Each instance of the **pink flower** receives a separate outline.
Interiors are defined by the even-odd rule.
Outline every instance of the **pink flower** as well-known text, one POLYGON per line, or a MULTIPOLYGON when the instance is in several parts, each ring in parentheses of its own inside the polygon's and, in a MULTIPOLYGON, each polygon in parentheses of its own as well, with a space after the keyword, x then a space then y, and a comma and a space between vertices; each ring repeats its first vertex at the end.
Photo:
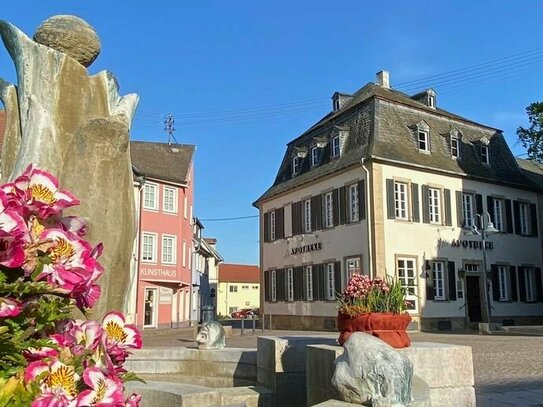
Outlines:
POLYGON ((25 257, 24 252, 25 239, 28 233, 25 221, 17 211, 9 207, 8 198, 4 193, 0 191, 0 264, 10 268, 16 268, 22 265, 25 257))
POLYGON ((14 188, 23 192, 24 208, 31 213, 35 213, 42 218, 46 218, 52 215, 58 215, 63 209, 80 204, 77 199, 71 192, 58 189, 58 180, 50 173, 40 169, 36 168, 31 163, 27 168, 22 175, 13 182, 14 188))
POLYGON ((141 395, 133 393, 126 399, 125 403, 125 407, 139 407, 139 403, 141 400, 141 395))
MULTIPOLYGON (((118 312, 109 312, 104 318, 102 323, 103 331, 102 341, 110 360, 115 366, 119 366, 123 364, 128 354, 128 349, 139 349, 142 345, 142 341, 140 333, 134 325, 125 324, 124 315, 118 312)), ((109 361, 106 358, 106 364, 110 365, 109 361)))
POLYGON ((77 400, 77 407, 109 406, 120 406, 124 405, 123 386, 121 382, 118 378, 105 376, 101 370, 97 368, 87 368, 83 373, 83 379, 85 383, 90 389, 80 393, 77 400))
POLYGON ((66 326, 65 338, 67 343, 69 343, 74 354, 79 355, 88 350, 91 353, 95 352, 100 344, 100 340, 103 332, 102 326, 98 322, 94 321, 70 320, 66 326))
POLYGON ((40 386, 41 392, 40 396, 33 401, 31 407, 47 407, 51 406, 60 407, 75 407, 75 399, 78 395, 77 388, 77 384, 79 377, 72 366, 68 366, 53 358, 50 362, 40 361, 31 362, 25 370, 25 381, 28 383, 40 378, 40 386))
POLYGON ((0 318, 13 317, 19 315, 23 308, 23 304, 18 300, 5 297, 0 297, 0 318))

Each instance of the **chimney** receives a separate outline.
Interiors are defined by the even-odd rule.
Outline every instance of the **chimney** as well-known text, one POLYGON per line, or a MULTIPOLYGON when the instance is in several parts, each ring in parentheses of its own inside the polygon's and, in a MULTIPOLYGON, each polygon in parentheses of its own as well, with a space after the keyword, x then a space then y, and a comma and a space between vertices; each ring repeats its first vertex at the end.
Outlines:
POLYGON ((389 76, 389 72, 384 70, 383 71, 379 71, 376 75, 377 75, 377 84, 385 88, 389 89, 390 87, 389 76))

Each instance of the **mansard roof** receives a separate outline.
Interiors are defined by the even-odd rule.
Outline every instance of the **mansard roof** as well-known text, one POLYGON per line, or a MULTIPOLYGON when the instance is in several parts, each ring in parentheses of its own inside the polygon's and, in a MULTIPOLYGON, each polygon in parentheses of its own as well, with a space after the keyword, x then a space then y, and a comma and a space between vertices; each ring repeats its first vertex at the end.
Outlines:
POLYGON ((360 164, 361 159, 382 161, 404 166, 419 168, 427 171, 444 172, 454 175, 525 188, 536 189, 537 185, 521 171, 504 138, 501 130, 475 122, 437 107, 432 108, 414 99, 407 94, 372 83, 368 83, 353 95, 351 99, 339 110, 328 114, 302 134, 287 144, 287 149, 273 185, 256 201, 255 205, 266 199, 338 171, 360 164), (311 166, 311 154, 302 159, 301 169, 296 175, 292 175, 292 160, 297 148, 314 145, 316 138, 329 137, 337 127, 347 130, 340 157, 331 158, 330 142, 321 150, 322 158, 319 165, 311 166), (430 153, 420 151, 417 144, 417 125, 421 121, 429 126, 430 153), (453 130, 459 131, 460 159, 454 159, 451 155, 450 137, 453 130), (491 165, 483 165, 481 157, 481 147, 487 143, 491 165))

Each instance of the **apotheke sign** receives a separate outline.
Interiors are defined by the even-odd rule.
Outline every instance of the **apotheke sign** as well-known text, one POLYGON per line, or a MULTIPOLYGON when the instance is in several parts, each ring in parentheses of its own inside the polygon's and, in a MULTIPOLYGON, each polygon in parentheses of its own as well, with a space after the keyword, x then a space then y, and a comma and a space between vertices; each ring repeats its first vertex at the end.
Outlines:
POLYGON ((291 255, 295 255, 315 251, 321 250, 322 246, 321 242, 317 242, 317 243, 310 244, 292 248, 291 251, 291 255))
MULTIPOLYGON (((465 240, 456 239, 449 242, 442 240, 439 241, 439 247, 450 246, 456 248, 474 249, 483 250, 483 242, 479 241, 465 240)), ((489 242, 487 241, 485 245, 485 250, 493 250, 494 246, 493 242, 489 242)))

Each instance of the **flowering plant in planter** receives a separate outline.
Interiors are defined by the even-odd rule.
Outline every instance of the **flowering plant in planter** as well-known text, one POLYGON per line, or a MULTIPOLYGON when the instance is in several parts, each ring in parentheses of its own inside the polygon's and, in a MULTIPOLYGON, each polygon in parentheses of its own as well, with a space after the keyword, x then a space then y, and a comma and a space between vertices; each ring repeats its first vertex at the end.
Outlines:
POLYGON ((84 314, 93 306, 101 294, 97 281, 104 270, 98 261, 103 245, 92 246, 83 238, 86 232, 86 223, 78 217, 62 217, 62 210, 80 203, 69 191, 59 189, 57 179, 50 174, 31 165, 15 181, 0 186, 0 406, 64 407, 103 406, 139 406, 140 395, 125 396, 123 382, 138 378, 122 367, 130 351, 141 347, 141 335, 134 326, 126 324, 122 313, 111 312, 104 316, 101 322, 86 320, 76 320, 71 317, 77 307, 84 314))

